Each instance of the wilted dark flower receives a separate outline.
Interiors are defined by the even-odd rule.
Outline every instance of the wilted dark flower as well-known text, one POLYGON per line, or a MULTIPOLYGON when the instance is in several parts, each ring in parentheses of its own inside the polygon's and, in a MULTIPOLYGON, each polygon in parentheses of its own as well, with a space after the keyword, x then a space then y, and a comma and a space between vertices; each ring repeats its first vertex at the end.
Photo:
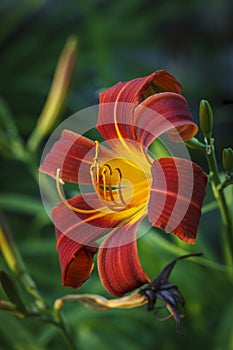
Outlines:
POLYGON ((167 317, 158 319, 160 320, 166 320, 172 317, 176 320, 176 327, 177 331, 181 336, 183 334, 180 329, 180 318, 184 315, 183 313, 185 301, 177 286, 169 282, 168 279, 177 261, 183 259, 194 256, 199 256, 203 253, 194 253, 178 257, 166 266, 158 276, 149 284, 145 287, 130 294, 119 298, 109 299, 100 295, 92 294, 73 294, 67 295, 56 300, 54 306, 55 309, 60 309, 66 302, 77 301, 82 303, 89 308, 98 311, 106 311, 110 309, 129 309, 138 307, 146 304, 146 311, 159 310, 166 307, 170 313, 167 317), (155 306, 157 299, 161 300, 165 305, 161 307, 155 306))
POLYGON ((162 308, 166 307, 169 311, 171 315, 159 320, 166 320, 172 317, 176 320, 176 327, 177 331, 180 335, 184 335, 183 334, 180 329, 180 318, 184 315, 183 313, 185 301, 177 286, 169 282, 168 279, 177 261, 183 259, 187 258, 191 256, 199 256, 203 253, 198 253, 194 254, 189 254, 179 257, 175 259, 165 267, 159 275, 149 284, 144 288, 140 290, 140 293, 144 295, 148 298, 148 303, 146 309, 147 311, 158 310, 162 307, 155 307, 156 302, 159 298, 165 305, 162 308))

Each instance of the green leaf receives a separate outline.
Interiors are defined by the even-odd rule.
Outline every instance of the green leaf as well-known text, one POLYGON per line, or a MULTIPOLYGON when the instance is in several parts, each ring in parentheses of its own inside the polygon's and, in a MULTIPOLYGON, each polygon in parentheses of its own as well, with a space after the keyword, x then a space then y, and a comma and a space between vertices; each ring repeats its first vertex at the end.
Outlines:
MULTIPOLYGON (((38 331, 40 328, 40 324, 36 323, 35 327, 31 319, 20 319, 15 317, 15 316, 5 312, 0 314, 0 350, 20 350, 24 349, 37 350, 45 350, 45 347, 42 346, 39 337, 37 337, 38 331)), ((48 329, 50 327, 47 325, 48 329)))
MULTIPOLYGON (((174 243, 165 238, 160 235, 160 229, 154 229, 147 233, 146 238, 150 240, 150 244, 155 244, 156 248, 159 249, 162 255, 162 250, 172 254, 175 256, 183 255, 199 251, 197 249, 201 252, 203 247, 199 246, 197 242, 195 246, 193 245, 188 245, 184 242, 180 241, 177 237, 173 236, 173 240, 178 243, 174 243)), ((226 273, 230 272, 231 268, 223 264, 221 264, 209 258, 211 255, 209 252, 207 253, 205 248, 205 253, 204 257, 190 258, 190 260, 196 262, 201 265, 219 271, 226 273)))
POLYGON ((22 300, 19 293, 17 286, 15 282, 6 272, 2 271, 0 273, 0 279, 3 289, 5 292, 10 301, 17 306, 17 309, 23 313, 26 313, 26 309, 22 300))
POLYGON ((15 193, 6 193, 0 195, 0 208, 6 210, 16 211, 18 212, 32 214, 37 214, 44 210, 43 209, 42 202, 39 200, 35 198, 28 196, 15 193))
POLYGON ((218 328, 218 332, 216 332, 217 338, 217 345, 219 345, 219 350, 220 348, 225 349, 232 349, 233 347, 233 298, 232 300, 227 302, 225 306, 225 311, 222 318, 218 322, 219 326, 218 328))
POLYGON ((215 201, 213 201, 207 204, 202 207, 202 214, 205 214, 218 208, 218 203, 215 201))

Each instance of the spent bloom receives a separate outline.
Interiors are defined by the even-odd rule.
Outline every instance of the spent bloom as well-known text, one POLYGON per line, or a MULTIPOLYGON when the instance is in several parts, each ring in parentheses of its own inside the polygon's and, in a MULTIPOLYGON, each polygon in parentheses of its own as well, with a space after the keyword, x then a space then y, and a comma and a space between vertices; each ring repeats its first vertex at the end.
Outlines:
POLYGON ((195 243, 207 179, 201 168, 191 161, 176 157, 165 157, 154 159, 148 149, 152 142, 162 134, 167 133, 173 142, 183 142, 193 137, 198 129, 192 118, 186 100, 181 94, 181 84, 166 71, 156 71, 148 76, 125 82, 120 82, 100 94, 98 119, 96 127, 106 142, 93 141, 70 130, 64 130, 42 162, 40 171, 56 179, 56 186, 61 202, 56 205, 52 212, 57 240, 57 247, 62 273, 63 284, 77 288, 90 276, 94 264, 93 259, 98 250, 97 264, 100 278, 105 288, 113 295, 121 296, 151 281, 142 267, 137 253, 137 232, 142 221, 146 216, 152 225, 175 235, 187 243, 195 243), (86 191, 70 199, 65 198, 62 187, 67 181, 86 186, 86 191))
POLYGON ((129 309, 141 306, 146 304, 146 311, 151 311, 155 310, 155 315, 158 320, 164 321, 169 319, 172 317, 175 319, 177 332, 181 335, 183 335, 180 329, 180 323, 181 319, 184 315, 185 300, 177 286, 169 281, 170 274, 178 261, 190 257, 199 256, 203 253, 192 253, 186 255, 180 256, 176 258, 164 267, 157 277, 143 288, 122 297, 112 299, 108 299, 100 295, 92 294, 70 294, 56 300, 54 305, 55 309, 60 309, 66 302, 73 301, 79 301, 89 308, 94 310, 103 311, 116 308, 125 309, 129 309), (157 314, 160 310, 166 308, 170 314, 160 319, 157 314), (158 299, 162 305, 156 306, 158 299))

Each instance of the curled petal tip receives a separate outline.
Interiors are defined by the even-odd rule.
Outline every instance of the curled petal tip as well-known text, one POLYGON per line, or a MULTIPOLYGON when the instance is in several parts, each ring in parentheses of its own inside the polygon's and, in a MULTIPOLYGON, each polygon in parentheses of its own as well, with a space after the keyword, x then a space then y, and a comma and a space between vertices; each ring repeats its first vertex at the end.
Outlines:
POLYGON ((93 253, 88 251, 87 249, 83 249, 73 257, 69 263, 65 264, 66 268, 64 270, 62 284, 65 286, 69 286, 75 288, 79 288, 89 277, 94 267, 93 257, 93 253))

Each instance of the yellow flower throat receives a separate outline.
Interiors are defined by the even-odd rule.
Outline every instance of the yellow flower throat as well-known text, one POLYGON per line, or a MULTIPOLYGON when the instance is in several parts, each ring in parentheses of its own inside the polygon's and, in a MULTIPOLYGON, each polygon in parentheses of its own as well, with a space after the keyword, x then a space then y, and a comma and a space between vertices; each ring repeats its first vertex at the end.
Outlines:
POLYGON ((106 207, 111 211, 122 211, 135 209, 136 212, 140 207, 144 207, 148 201, 148 195, 150 184, 150 180, 143 170, 135 163, 128 159, 118 157, 108 160, 102 164, 99 161, 99 142, 95 141, 96 146, 95 151, 95 156, 92 164, 90 168, 90 173, 93 187, 101 201, 103 202, 103 208, 91 209, 90 210, 80 209, 73 206, 68 202, 61 191, 60 184, 64 184, 60 177, 60 169, 57 169, 56 180, 57 190, 60 197, 64 204, 74 211, 83 214, 89 214, 101 211, 106 211, 106 207))

